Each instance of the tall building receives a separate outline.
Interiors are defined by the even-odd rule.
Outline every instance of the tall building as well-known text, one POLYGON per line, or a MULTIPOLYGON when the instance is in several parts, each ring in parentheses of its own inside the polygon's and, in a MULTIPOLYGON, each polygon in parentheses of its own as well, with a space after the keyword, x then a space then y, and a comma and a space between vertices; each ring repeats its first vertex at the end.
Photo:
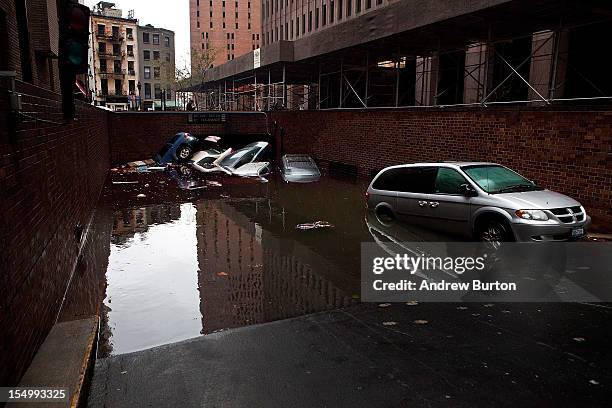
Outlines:
POLYGON ((145 110, 152 109, 163 109, 174 106, 173 96, 171 87, 175 74, 175 53, 174 32, 170 30, 155 27, 150 24, 138 27, 138 54, 139 78, 141 85, 141 93, 142 105, 145 110))
POLYGON ((138 93, 137 89, 138 77, 138 42, 136 36, 138 21, 133 17, 133 13, 129 14, 128 18, 123 18, 122 10, 114 8, 114 3, 105 2, 101 1, 94 6, 91 16, 91 37, 90 87, 92 91, 94 104, 108 107, 114 110, 126 110, 136 107, 138 93))
MULTIPOLYGON (((190 0, 190 40, 191 50, 203 50, 214 53, 213 65, 217 66, 260 47, 261 19, 260 11, 262 3, 258 0, 237 0, 233 1, 205 0, 190 0)), ((192 66, 197 55, 192 51, 192 66)))

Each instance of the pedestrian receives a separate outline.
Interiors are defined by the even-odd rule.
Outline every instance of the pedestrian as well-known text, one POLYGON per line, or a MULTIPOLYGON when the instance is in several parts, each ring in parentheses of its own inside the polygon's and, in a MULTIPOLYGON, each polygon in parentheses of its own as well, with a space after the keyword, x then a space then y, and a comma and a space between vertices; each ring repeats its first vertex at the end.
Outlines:
POLYGON ((187 105, 186 109, 188 110, 186 111, 195 111, 195 106, 193 100, 190 100, 187 105))

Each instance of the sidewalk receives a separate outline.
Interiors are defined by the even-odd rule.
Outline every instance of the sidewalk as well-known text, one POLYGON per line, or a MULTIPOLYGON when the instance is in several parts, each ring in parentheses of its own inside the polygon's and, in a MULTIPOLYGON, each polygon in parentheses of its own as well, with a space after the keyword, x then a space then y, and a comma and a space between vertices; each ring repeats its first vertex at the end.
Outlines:
POLYGON ((161 407, 319 407, 463 406, 603 405, 612 391, 611 357, 608 351, 612 330, 608 324, 612 310, 608 307, 576 304, 451 304, 385 305, 363 304, 355 307, 227 331, 129 354, 97 361, 89 399, 90 407, 156 406, 161 407))

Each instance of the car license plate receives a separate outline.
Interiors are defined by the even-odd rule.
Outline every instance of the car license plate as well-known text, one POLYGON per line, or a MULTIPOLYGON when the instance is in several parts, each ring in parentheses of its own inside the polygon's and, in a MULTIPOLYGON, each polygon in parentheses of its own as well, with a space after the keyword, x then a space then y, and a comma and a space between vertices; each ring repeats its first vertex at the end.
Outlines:
POLYGON ((584 235, 584 229, 582 228, 574 228, 573 230, 572 228, 571 235, 573 237, 580 237, 584 235))

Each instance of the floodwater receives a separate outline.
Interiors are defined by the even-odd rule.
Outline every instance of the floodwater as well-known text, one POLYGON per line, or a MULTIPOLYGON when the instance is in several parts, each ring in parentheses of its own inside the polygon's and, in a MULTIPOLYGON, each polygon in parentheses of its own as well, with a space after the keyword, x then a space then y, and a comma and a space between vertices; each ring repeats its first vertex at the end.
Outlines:
POLYGON ((365 217, 364 184, 325 177, 315 184, 287 184, 273 177, 268 182, 232 177, 186 181, 174 171, 149 173, 112 174, 105 190, 105 205, 111 207, 114 220, 103 310, 100 356, 126 353, 232 328, 287 318, 347 306, 359 300, 360 284, 360 242, 374 240, 365 217), (295 225, 327 220, 333 227, 305 230, 297 229, 295 225))

